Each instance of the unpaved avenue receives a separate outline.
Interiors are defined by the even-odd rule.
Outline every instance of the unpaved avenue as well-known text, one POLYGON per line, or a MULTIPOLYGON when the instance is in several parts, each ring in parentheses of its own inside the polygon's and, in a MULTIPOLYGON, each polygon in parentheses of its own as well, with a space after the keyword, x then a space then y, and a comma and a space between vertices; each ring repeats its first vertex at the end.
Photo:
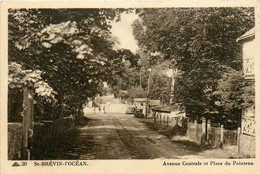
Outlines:
POLYGON ((87 114, 88 121, 82 121, 81 126, 77 127, 75 130, 71 131, 67 138, 61 143, 57 149, 58 159, 144 159, 167 158, 181 158, 181 156, 190 155, 196 155, 198 152, 192 148, 184 146, 183 144, 175 143, 165 136, 147 127, 142 121, 142 119, 135 118, 131 115, 111 113, 106 114, 87 114))

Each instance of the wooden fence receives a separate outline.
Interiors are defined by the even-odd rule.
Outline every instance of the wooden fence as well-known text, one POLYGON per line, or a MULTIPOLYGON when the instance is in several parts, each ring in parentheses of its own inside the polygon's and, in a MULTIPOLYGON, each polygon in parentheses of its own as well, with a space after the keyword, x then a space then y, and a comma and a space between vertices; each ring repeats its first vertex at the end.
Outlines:
POLYGON ((220 126, 214 127, 212 126, 210 121, 209 119, 206 126, 206 120, 203 120, 201 124, 197 123, 196 121, 192 122, 187 119, 188 118, 180 117, 171 117, 170 113, 165 113, 155 112, 154 114, 153 112, 154 120, 154 125, 158 127, 159 128, 166 129, 170 130, 172 135, 186 136, 189 140, 198 144, 205 144, 210 145, 214 147, 226 145, 238 145, 239 136, 238 136, 240 132, 240 128, 236 130, 228 130, 223 128, 223 125, 218 125, 220 126))

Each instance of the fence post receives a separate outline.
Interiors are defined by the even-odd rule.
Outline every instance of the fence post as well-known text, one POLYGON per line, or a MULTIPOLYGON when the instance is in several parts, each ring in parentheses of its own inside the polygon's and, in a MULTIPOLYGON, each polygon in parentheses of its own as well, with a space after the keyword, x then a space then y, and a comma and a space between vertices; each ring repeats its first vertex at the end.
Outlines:
POLYGON ((171 124, 173 128, 174 126, 174 121, 173 120, 174 118, 172 116, 171 120, 171 124))
POLYGON ((238 151, 238 155, 240 155, 240 141, 241 129, 239 126, 237 132, 238 133, 237 136, 237 141, 238 151))
POLYGON ((223 136, 224 138, 223 131, 223 125, 221 125, 220 128, 220 140, 223 145, 223 136))
POLYGON ((165 115, 161 114, 162 122, 162 127, 164 124, 164 116, 165 115))
POLYGON ((189 130, 190 124, 189 123, 189 119, 187 118, 186 120, 187 124, 186 137, 190 138, 189 137, 189 130))
POLYGON ((29 89, 29 93, 30 95, 29 100, 30 108, 29 106, 30 111, 29 120, 29 131, 33 131, 33 127, 34 113, 34 106, 33 108, 34 104, 34 93, 32 89, 29 89))
POLYGON ((32 137, 33 119, 33 98, 34 96, 32 88, 24 87, 23 92, 23 114, 22 131, 22 154, 21 156, 23 160, 29 159, 28 158, 29 154, 28 147, 28 138, 31 137, 32 137))
POLYGON ((203 117, 202 122, 202 134, 205 134, 206 132, 206 128, 205 130, 206 126, 206 121, 203 117))
POLYGON ((200 135, 201 138, 201 142, 204 144, 207 139, 207 123, 205 118, 202 118, 202 125, 201 123, 202 128, 201 131, 202 129, 201 136, 200 135), (204 136, 205 134, 205 138, 204 136))
MULTIPOLYGON (((195 120, 193 125, 196 125, 194 126, 195 128, 195 134, 194 138, 198 143, 198 138, 197 138, 199 133, 198 132, 198 127, 197 120, 195 120)), ((201 142, 200 140, 199 142, 201 142)))
POLYGON ((28 128, 28 135, 29 133, 28 138, 28 159, 29 161, 31 157, 30 152, 31 148, 32 150, 33 136, 33 132, 34 116, 34 93, 33 89, 29 88, 28 90, 29 94, 29 98, 28 96, 29 102, 29 107, 30 111, 28 125, 29 123, 28 128))
POLYGON ((209 140, 209 136, 211 133, 211 121, 212 120, 208 119, 207 124, 207 133, 206 138, 207 136, 207 140, 209 140))
POLYGON ((161 126, 161 121, 162 117, 161 119, 161 113, 160 116, 160 124, 161 126))
POLYGON ((169 116, 167 116, 167 128, 169 124, 169 116))

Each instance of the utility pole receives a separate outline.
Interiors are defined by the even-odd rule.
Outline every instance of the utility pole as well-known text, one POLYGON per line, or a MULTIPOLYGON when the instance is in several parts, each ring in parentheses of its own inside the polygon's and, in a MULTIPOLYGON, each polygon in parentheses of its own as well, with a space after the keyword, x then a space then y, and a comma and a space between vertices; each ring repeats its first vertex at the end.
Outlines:
POLYGON ((150 75, 151 77, 151 72, 149 72, 148 83, 148 84, 147 97, 149 95, 150 87, 150 77, 151 79, 150 75))
POLYGON ((119 80, 119 90, 121 90, 121 77, 119 80))
POLYGON ((148 108, 149 110, 148 103, 148 99, 150 91, 150 83, 151 73, 151 69, 148 69, 149 73, 148 82, 147 94, 146 105, 146 119, 148 116, 148 108))
POLYGON ((178 73, 178 70, 176 69, 172 69, 172 76, 171 89, 171 93, 170 104, 173 104, 174 93, 175 79, 178 73))
POLYGON ((164 100, 164 96, 163 98, 164 94, 162 94, 162 103, 165 103, 163 102, 164 100))
POLYGON ((142 81, 141 78, 141 72, 142 68, 140 68, 140 74, 139 72, 140 78, 140 88, 141 86, 142 81))

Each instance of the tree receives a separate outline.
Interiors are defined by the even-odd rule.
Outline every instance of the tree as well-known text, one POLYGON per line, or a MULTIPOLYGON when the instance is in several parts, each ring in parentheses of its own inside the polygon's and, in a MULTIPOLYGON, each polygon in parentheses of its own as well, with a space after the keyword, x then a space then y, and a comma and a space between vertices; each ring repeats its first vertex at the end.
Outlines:
POLYGON ((141 20, 134 23, 134 33, 140 47, 152 53, 161 53, 164 59, 169 60, 174 68, 179 71, 176 81, 174 100, 186 108, 187 115, 194 115, 199 117, 204 116, 209 116, 215 113, 216 107, 213 101, 213 94, 223 73, 227 71, 227 66, 237 70, 241 70, 241 57, 238 53, 240 48, 238 43, 236 43, 236 39, 246 31, 254 26, 254 8, 165 8, 163 9, 139 9, 139 15, 141 20))
POLYGON ((139 82, 139 71, 140 67, 139 64, 140 56, 141 55, 132 53, 130 50, 124 49, 119 49, 113 53, 110 59, 109 65, 110 69, 107 71, 106 80, 111 87, 113 88, 113 92, 112 92, 116 97, 120 95, 119 94, 120 90, 127 90, 134 86, 137 86, 139 82))
POLYGON ((128 90, 128 94, 130 98, 146 98, 147 96, 147 94, 145 90, 139 86, 137 87, 133 87, 128 90))
POLYGON ((129 50, 123 49, 119 49, 113 53, 107 66, 111 68, 107 71, 106 79, 109 85, 114 86, 114 89, 119 89, 114 92, 121 90, 127 90, 128 87, 134 85, 136 80, 135 77, 136 76, 135 69, 139 67, 138 66, 139 55, 135 54, 134 54, 129 50))
MULTIPOLYGON (((114 41, 111 35, 110 29, 112 20, 119 15, 122 10, 108 9, 16 9, 10 9, 8 18, 9 22, 9 46, 8 57, 11 66, 13 61, 17 63, 21 66, 21 71, 40 72, 40 79, 50 87, 54 92, 56 102, 55 106, 49 105, 44 107, 43 112, 58 116, 65 116, 76 111, 78 109, 82 109, 82 104, 90 98, 101 92, 102 88, 100 85, 106 78, 107 73, 111 68, 110 61, 113 57, 115 50, 113 50, 114 41), (50 107, 53 109, 48 109, 50 107)), ((9 71, 10 78, 15 78, 11 71, 9 71)), ((37 101, 42 104, 41 100, 37 101)))
POLYGON ((168 104, 170 103, 171 87, 171 83, 172 81, 171 77, 167 76, 165 71, 167 70, 166 67, 161 64, 160 65, 154 66, 153 65, 152 70, 150 76, 150 80, 149 95, 149 99, 157 99, 161 100, 162 103, 168 104))
POLYGON ((237 71, 232 69, 230 69, 225 73, 223 74, 221 79, 219 80, 217 88, 213 95, 216 99, 215 102, 224 117, 225 118, 221 118, 221 119, 237 121, 240 122, 241 118, 241 111, 242 109, 246 109, 250 107, 254 104, 255 98, 255 94, 254 81, 247 81, 245 80, 241 71, 237 71))

